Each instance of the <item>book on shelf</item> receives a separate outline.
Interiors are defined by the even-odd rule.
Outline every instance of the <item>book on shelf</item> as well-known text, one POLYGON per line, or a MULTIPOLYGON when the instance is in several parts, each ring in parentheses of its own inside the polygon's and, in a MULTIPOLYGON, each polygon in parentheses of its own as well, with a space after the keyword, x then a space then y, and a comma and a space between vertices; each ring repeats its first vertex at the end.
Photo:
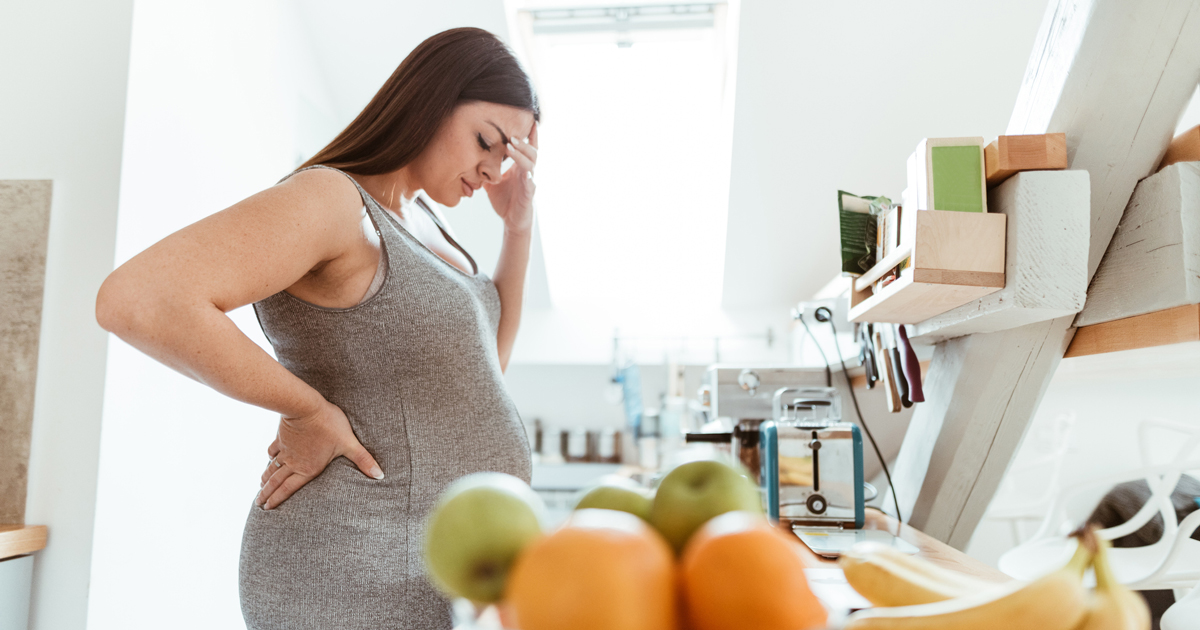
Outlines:
POLYGON ((889 198, 881 196, 862 196, 838 190, 838 203, 841 251, 841 269, 844 274, 855 276, 860 275, 869 270, 881 256, 879 252, 880 236, 887 236, 886 229, 881 235, 880 228, 880 220, 893 206, 889 198))
POLYGON ((876 247, 878 234, 876 217, 871 212, 871 198, 863 197, 838 190, 838 203, 841 249, 841 269, 844 274, 861 275, 873 265, 876 257, 876 247))
POLYGON ((960 138, 926 138, 921 140, 907 162, 909 190, 914 194, 915 209, 969 212, 987 212, 984 151, 983 137, 964 137, 960 138))

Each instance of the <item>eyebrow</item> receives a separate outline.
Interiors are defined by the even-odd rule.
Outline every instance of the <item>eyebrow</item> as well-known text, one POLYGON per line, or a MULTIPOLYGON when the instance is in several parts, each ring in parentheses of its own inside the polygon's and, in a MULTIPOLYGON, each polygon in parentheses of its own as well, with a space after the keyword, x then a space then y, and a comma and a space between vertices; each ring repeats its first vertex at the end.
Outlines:
POLYGON ((510 143, 508 135, 497 125, 493 122, 489 120, 490 121, 486 121, 497 130, 500 134, 502 143, 506 145, 510 143))

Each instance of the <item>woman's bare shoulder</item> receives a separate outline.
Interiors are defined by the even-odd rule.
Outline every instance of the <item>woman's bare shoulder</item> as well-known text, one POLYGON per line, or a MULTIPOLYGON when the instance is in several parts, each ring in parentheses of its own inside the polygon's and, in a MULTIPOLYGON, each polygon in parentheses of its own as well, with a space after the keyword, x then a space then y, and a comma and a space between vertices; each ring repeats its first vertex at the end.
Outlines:
POLYGON ((314 210, 320 210, 351 214, 356 218, 363 203, 362 197, 353 181, 344 173, 326 168, 313 168, 296 173, 265 192, 276 191, 277 195, 314 210))

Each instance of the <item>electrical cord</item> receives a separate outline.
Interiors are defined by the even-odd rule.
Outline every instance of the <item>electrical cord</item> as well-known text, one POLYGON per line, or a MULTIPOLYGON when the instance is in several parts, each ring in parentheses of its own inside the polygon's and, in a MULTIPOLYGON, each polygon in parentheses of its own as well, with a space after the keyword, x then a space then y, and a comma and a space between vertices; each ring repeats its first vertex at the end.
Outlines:
POLYGON ((821 345, 811 331, 803 317, 801 312, 796 311, 795 316, 802 324, 805 329, 808 336, 817 348, 824 362, 827 379, 827 387, 832 387, 832 380, 830 364, 825 354, 821 345))
MULTIPOLYGON (((896 519, 902 525, 903 521, 896 491, 891 478, 887 463, 862 415, 844 359, 839 348, 838 355, 859 422, 867 436, 879 460, 889 487, 892 493, 894 503, 896 510, 896 519)), ((830 309, 822 306, 816 309, 814 316, 817 320, 829 323, 834 336, 835 348, 837 343, 837 331, 830 309)), ((826 359, 827 369, 829 363, 826 359)))

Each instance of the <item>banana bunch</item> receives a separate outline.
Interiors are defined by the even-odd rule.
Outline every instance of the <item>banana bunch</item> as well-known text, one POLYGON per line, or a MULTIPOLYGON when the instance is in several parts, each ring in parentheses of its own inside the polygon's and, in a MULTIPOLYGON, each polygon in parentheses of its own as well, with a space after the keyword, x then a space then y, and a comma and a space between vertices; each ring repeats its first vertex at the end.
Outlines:
POLYGON ((901 606, 939 602, 979 592, 987 588, 988 584, 961 574, 953 573, 919 558, 900 552, 889 546, 878 543, 865 543, 855 546, 841 556, 838 563, 850 585, 874 606, 901 606))
MULTIPOLYGON (((1090 594, 1085 621, 1074 630, 1150 630, 1151 626, 1150 614, 1146 603, 1138 594, 1131 591, 1117 581, 1108 562, 1107 551, 1110 544, 1106 541, 1097 539, 1097 549, 1092 564, 1096 579, 1096 587, 1090 594)), ((1092 534, 1090 529, 1084 535, 1092 534)))
POLYGON ((1117 582, 1108 563, 1105 542, 1098 540, 1091 528, 1076 533, 1079 543, 1071 560, 1062 568, 1034 581, 991 585, 948 573, 926 562, 883 548, 859 548, 844 556, 841 563, 849 583, 867 599, 879 607, 856 612, 847 619, 845 630, 993 630, 1027 628, 1046 630, 1149 630, 1150 614, 1141 598, 1117 582), (1094 566, 1098 587, 1090 593, 1082 586, 1083 575, 1089 566, 1094 566))

